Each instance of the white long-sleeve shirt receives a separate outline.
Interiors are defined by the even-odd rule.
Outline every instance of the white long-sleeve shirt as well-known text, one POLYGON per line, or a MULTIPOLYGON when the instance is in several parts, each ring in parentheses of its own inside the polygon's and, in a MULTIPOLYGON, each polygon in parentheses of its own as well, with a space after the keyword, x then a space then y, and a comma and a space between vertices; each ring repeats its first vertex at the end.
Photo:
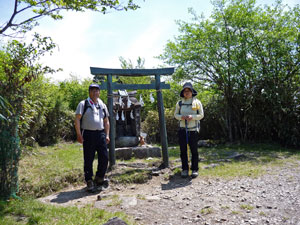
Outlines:
POLYGON ((196 131, 197 129, 198 122, 204 117, 204 114, 202 105, 200 101, 194 97, 193 98, 187 99, 182 98, 181 102, 182 102, 181 106, 181 110, 180 107, 179 102, 177 102, 175 110, 174 115, 175 118, 180 121, 180 126, 181 128, 185 128, 185 120, 182 120, 181 117, 190 115, 192 116, 192 120, 188 122, 187 126, 189 131, 196 131))

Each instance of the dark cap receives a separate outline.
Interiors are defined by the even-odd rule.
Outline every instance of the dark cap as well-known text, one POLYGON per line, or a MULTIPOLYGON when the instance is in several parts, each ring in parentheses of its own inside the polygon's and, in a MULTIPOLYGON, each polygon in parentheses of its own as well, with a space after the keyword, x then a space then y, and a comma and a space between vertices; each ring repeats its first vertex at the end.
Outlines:
POLYGON ((92 88, 96 88, 100 90, 100 86, 97 84, 91 84, 89 87, 89 92, 92 88))
POLYGON ((186 82, 183 86, 183 87, 180 93, 180 97, 184 98, 182 97, 184 97, 183 92, 185 88, 189 88, 192 92, 192 95, 193 97, 197 95, 197 91, 194 90, 192 84, 190 82, 186 82))

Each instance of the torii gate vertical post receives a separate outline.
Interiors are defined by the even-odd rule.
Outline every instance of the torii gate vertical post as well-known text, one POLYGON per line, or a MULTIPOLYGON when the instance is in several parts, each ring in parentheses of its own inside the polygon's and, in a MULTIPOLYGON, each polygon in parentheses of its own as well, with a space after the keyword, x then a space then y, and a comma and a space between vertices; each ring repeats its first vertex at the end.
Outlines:
POLYGON ((163 160, 163 167, 169 167, 168 143, 167 138, 166 126, 165 122, 163 101, 161 89, 170 89, 170 85, 160 81, 160 75, 170 75, 174 73, 174 68, 143 69, 116 69, 102 68, 90 67, 91 72, 95 77, 100 76, 107 76, 107 82, 102 82, 100 86, 101 90, 108 90, 107 98, 108 96, 108 108, 110 116, 109 118, 110 124, 110 132, 109 155, 110 165, 111 169, 116 163, 115 156, 115 120, 113 108, 113 90, 118 89, 155 89, 157 93, 157 103, 159 114, 160 129, 163 160), (123 76, 150 76, 155 75, 155 83, 147 84, 121 84, 112 82, 112 75, 123 76))
POLYGON ((169 167, 169 160, 168 149, 167 134, 165 122, 164 112, 164 108, 162 95, 160 85, 161 84, 160 79, 160 75, 155 75, 155 83, 157 95, 157 102, 159 115, 159 119, 161 136, 161 140, 163 159, 164 165, 165 167, 169 167))
MULTIPOLYGON (((107 75, 107 89, 108 103, 108 107, 110 118, 109 116, 110 128, 110 135, 109 133, 110 138, 109 149, 115 149, 115 132, 114 125, 115 121, 113 109, 113 92, 112 79, 112 75, 107 75)), ((114 150, 110 150, 109 153, 110 165, 111 167, 115 165, 115 152, 114 150)))

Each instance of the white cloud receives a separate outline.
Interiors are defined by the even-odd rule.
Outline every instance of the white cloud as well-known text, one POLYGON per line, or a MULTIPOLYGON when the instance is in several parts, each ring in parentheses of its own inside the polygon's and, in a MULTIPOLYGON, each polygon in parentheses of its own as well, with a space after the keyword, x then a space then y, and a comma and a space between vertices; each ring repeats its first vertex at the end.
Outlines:
POLYGON ((84 76, 90 73, 88 65, 90 61, 90 57, 88 52, 86 50, 87 44, 89 39, 87 30, 90 28, 91 22, 91 16, 87 13, 83 16, 77 13, 71 12, 64 16, 64 20, 56 22, 56 26, 51 26, 47 28, 47 26, 40 26, 37 31, 46 36, 50 36, 53 40, 58 46, 58 47, 51 56, 48 55, 44 57, 41 62, 55 69, 59 68, 63 68, 63 71, 50 76, 57 80, 63 80, 68 78, 71 73, 76 74, 80 76, 84 76))
POLYGON ((125 51, 121 53, 121 56, 134 60, 139 57, 145 58, 145 63, 146 67, 150 67, 157 66, 159 60, 155 59, 154 56, 158 56, 161 52, 163 47, 167 40, 166 41, 165 37, 169 37, 170 33, 170 28, 174 25, 169 21, 159 20, 155 20, 149 27, 145 28, 143 32, 130 42, 128 47, 125 51))

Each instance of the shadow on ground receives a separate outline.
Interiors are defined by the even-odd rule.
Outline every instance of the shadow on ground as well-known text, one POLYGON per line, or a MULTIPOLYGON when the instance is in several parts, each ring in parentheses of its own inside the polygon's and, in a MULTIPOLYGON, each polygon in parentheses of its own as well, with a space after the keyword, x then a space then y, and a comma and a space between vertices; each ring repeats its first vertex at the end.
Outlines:
POLYGON ((190 178, 181 178, 179 175, 175 174, 176 175, 172 176, 167 184, 162 184, 161 186, 162 190, 170 190, 174 189, 181 188, 188 186, 192 184, 192 179, 190 178))
POLYGON ((87 196, 96 195, 100 193, 101 191, 102 190, 91 192, 87 192, 86 188, 84 186, 84 188, 76 190, 68 191, 64 191, 59 193, 56 197, 49 202, 61 204, 74 200, 83 198, 87 196))

